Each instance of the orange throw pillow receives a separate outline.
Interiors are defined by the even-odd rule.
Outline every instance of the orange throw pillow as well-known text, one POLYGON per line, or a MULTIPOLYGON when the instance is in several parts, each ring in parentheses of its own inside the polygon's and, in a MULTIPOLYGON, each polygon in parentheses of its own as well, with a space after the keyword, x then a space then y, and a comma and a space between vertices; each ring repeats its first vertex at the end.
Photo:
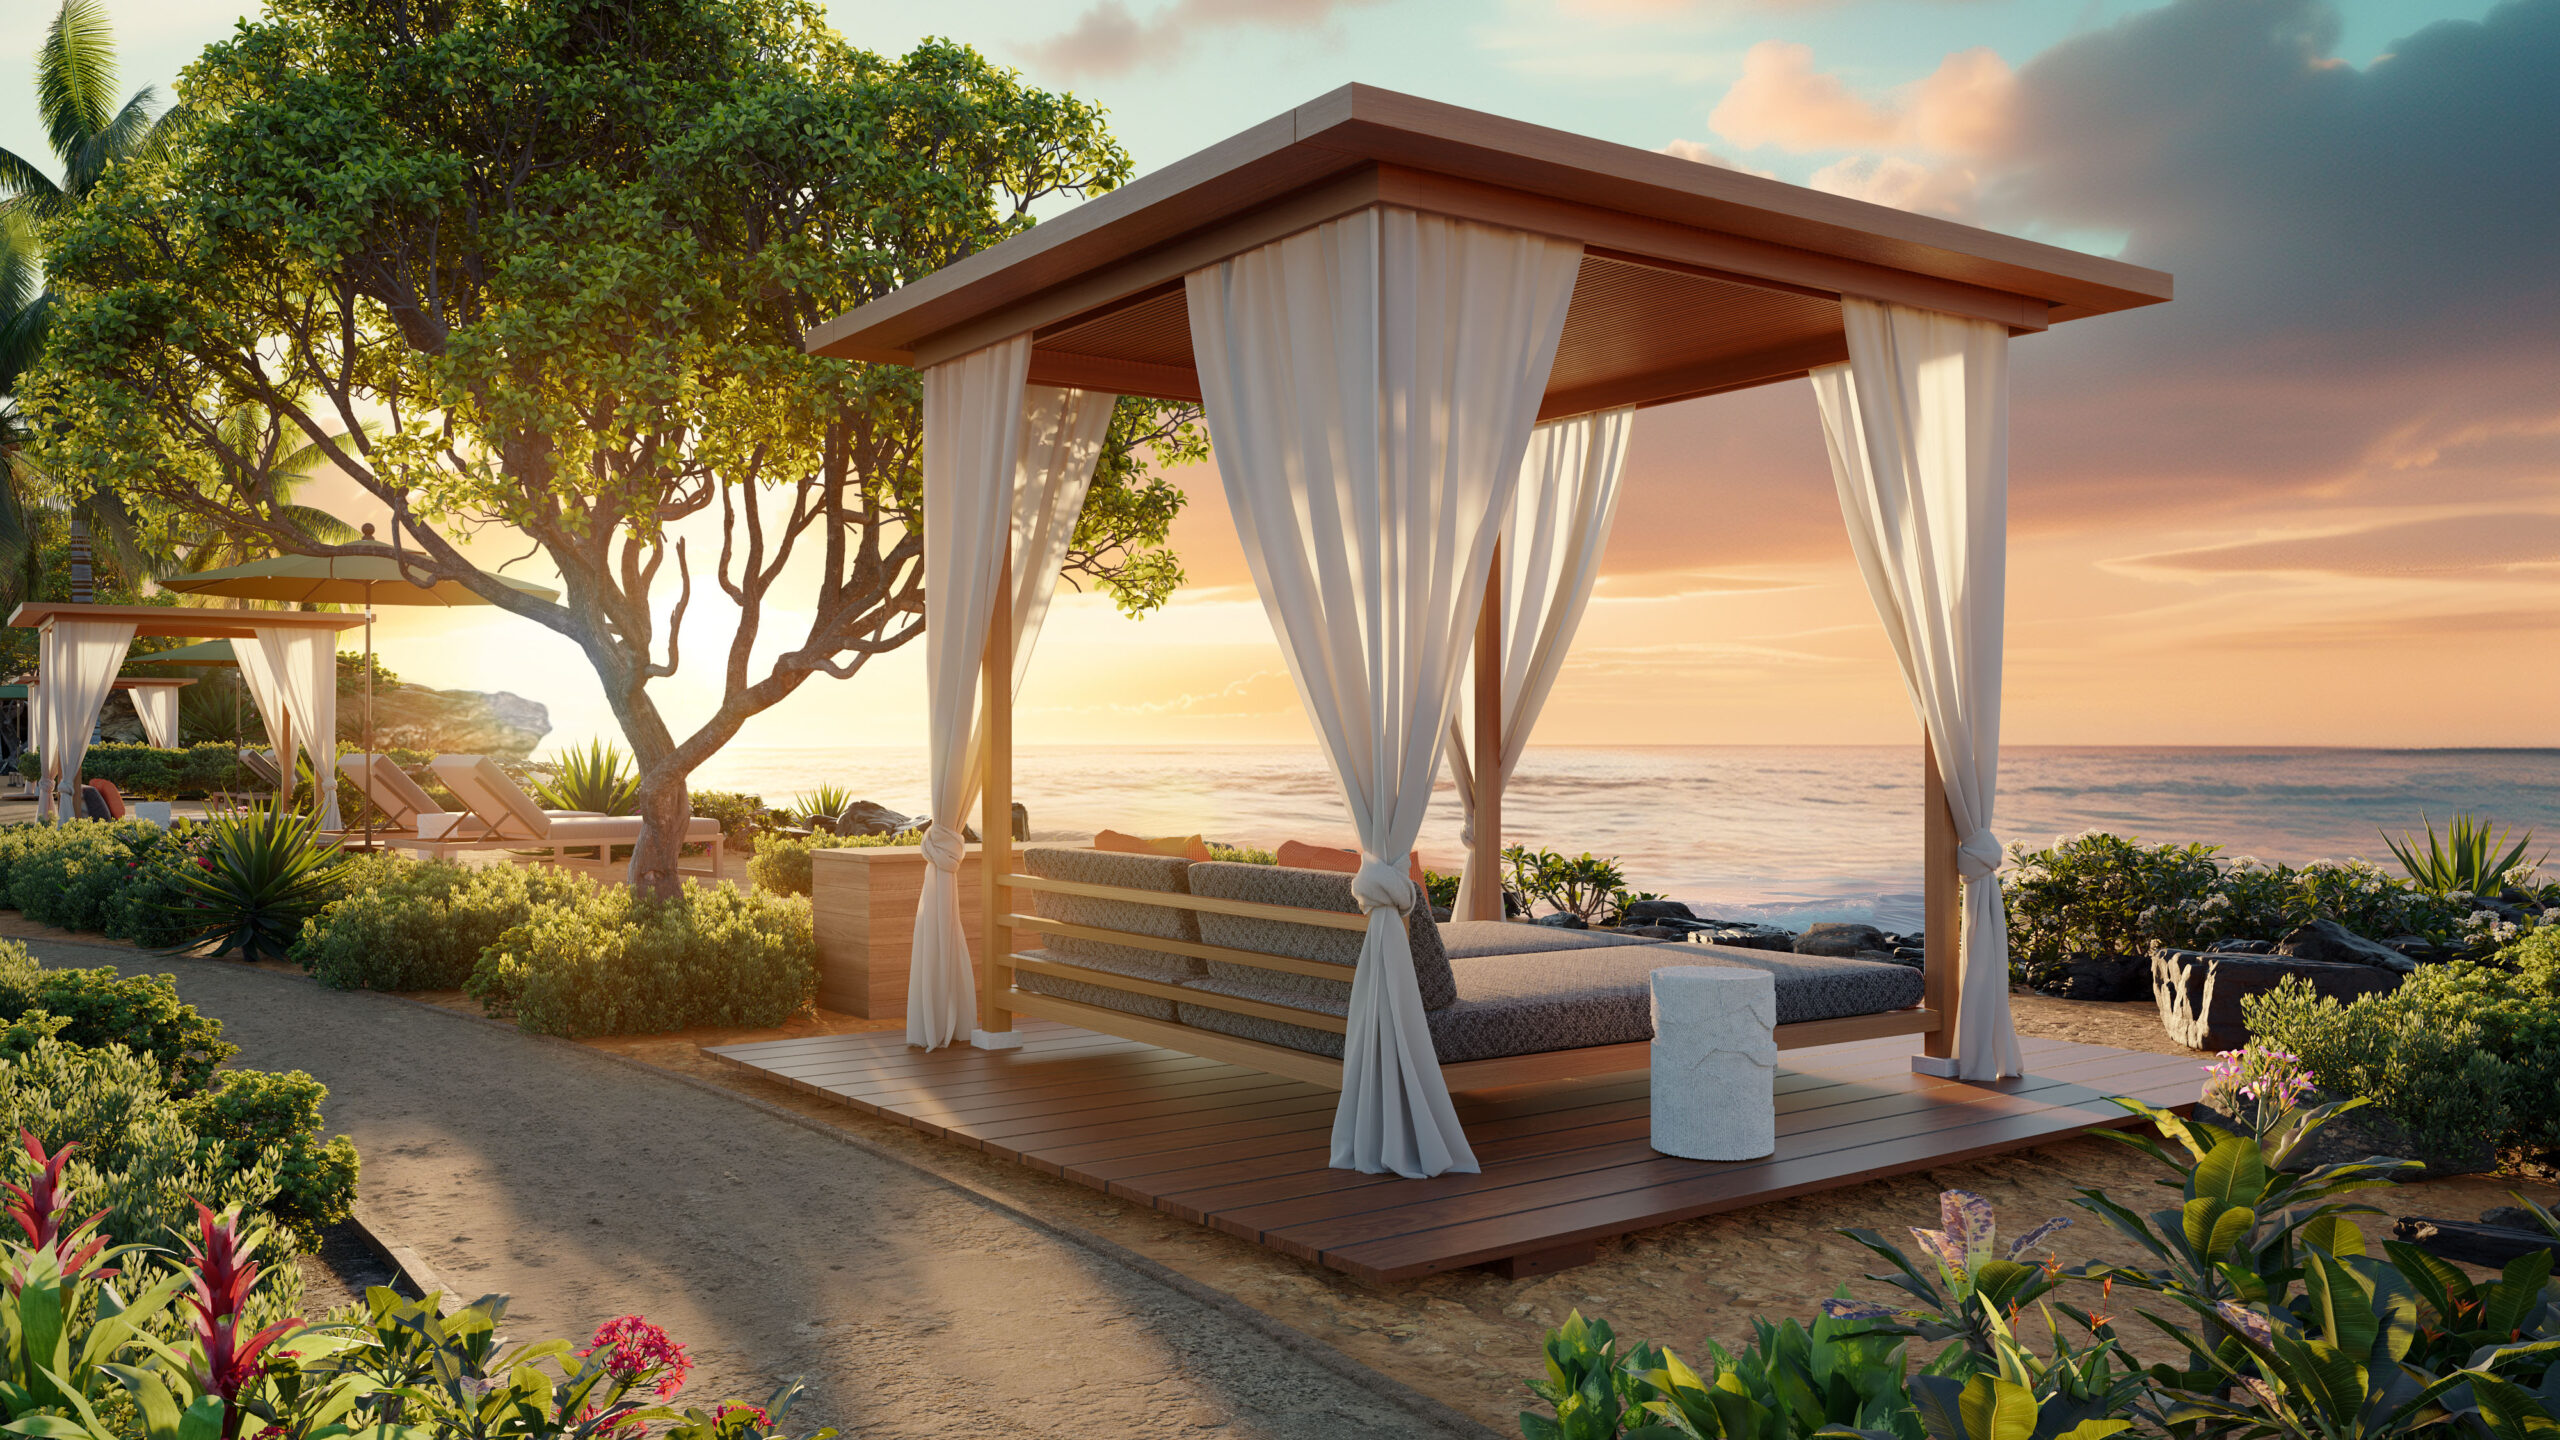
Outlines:
POLYGON ((89 781, 88 785, 98 791, 111 817, 118 819, 124 818, 128 812, 119 788, 111 782, 102 778, 89 781))
POLYGON ((1208 862, 1212 857, 1201 835, 1154 837, 1142 837, 1105 829, 1097 834, 1093 847, 1099 851, 1118 853, 1149 854, 1184 858, 1195 863, 1208 862))
MULTIPOLYGON (((1277 863, 1284 867, 1309 869, 1356 875, 1360 864, 1359 852, 1355 849, 1307 844, 1303 842, 1291 841, 1282 843, 1276 854, 1277 863)), ((1409 858, 1409 873, 1412 883, 1419 888, 1425 883, 1423 870, 1416 851, 1409 858)))

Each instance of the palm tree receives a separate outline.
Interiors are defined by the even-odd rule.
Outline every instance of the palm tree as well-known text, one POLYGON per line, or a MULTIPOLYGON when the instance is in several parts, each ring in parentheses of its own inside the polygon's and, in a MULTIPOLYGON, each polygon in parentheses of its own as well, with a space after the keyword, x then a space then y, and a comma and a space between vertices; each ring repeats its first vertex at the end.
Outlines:
MULTIPOLYGON (((36 84, 38 107, 63 178, 58 183, 30 160, 0 147, 0 491, 0 586, 32 585, 37 529, 28 498, 34 479, 26 454, 31 427, 16 403, 17 382, 34 364, 44 344, 50 300, 39 281, 40 251, 36 223, 63 214, 91 192, 115 164, 163 144, 175 130, 176 113, 155 116, 156 94, 147 86, 116 105, 117 68, 108 18, 102 0, 64 0, 38 54, 36 84)), ((129 520, 110 496, 72 507, 69 524, 73 600, 92 599, 90 555, 93 531, 104 531, 123 559, 133 560, 129 520)))

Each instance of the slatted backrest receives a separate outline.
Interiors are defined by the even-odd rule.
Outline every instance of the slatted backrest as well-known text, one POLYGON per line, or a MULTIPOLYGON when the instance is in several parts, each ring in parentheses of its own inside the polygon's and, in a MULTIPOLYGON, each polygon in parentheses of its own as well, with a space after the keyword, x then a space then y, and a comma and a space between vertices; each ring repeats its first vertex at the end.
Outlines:
POLYGON ((447 755, 429 762, 434 775, 498 838, 540 839, 549 833, 549 819, 489 757, 474 755, 447 755))

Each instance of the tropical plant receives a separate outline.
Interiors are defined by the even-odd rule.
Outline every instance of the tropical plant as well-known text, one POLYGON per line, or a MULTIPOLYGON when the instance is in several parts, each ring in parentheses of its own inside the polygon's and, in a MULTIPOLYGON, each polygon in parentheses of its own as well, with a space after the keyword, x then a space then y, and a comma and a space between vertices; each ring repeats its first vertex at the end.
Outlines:
POLYGON ((2439 838, 2431 818, 2422 813, 2425 837, 2423 851, 2415 836, 2381 837, 2415 884, 2433 895, 2497 898, 2511 881, 2527 880, 2543 861, 2524 862, 2523 857, 2532 840, 2531 832, 2500 831, 2465 811, 2453 816, 2443 837, 2439 838))
POLYGON ((760 796, 748 793, 704 790, 691 792, 688 804, 693 816, 717 819, 722 828, 724 841, 732 853, 751 853, 757 837, 780 830, 790 817, 767 807, 760 796))
POLYGON ((318 843, 318 818, 273 801, 254 803, 207 821, 208 845, 192 867, 180 870, 184 898, 171 908, 187 920, 192 941, 212 944, 215 957, 239 951, 246 960, 285 959, 307 921, 334 897, 344 858, 336 849, 318 843))
POLYGON ((824 822, 830 824, 856 801, 850 788, 829 783, 796 797, 793 803, 793 813, 802 823, 813 824, 824 822))
POLYGON ((2069 1226, 2069 1218, 2051 1218, 2001 1245, 1992 1202, 1968 1191, 1948 1190, 1940 1195, 1941 1228, 1909 1231, 1930 1262, 1925 1273, 1904 1252, 1870 1229, 1852 1228, 1840 1232, 1886 1260, 1894 1272, 1866 1277, 1906 1291, 1917 1304, 1890 1305, 1839 1298, 1823 1302, 1823 1313, 1837 1320, 1871 1322, 1880 1333, 1916 1336, 1934 1343, 1955 1339, 1980 1369, 1996 1366, 2002 1321, 2041 1299, 2060 1282, 2059 1267, 2033 1262, 2033 1248, 2069 1226))
POLYGON ((1604 914, 1625 886, 1624 874, 1614 859, 1604 859, 1587 852, 1572 858, 1550 850, 1533 851, 1515 844, 1503 852, 1508 887, 1532 903, 1541 901, 1588 924, 1604 914))
POLYGON ((535 775, 533 786, 548 808, 606 815, 631 815, 639 781, 628 756, 620 747, 598 739, 585 746, 565 750, 548 776, 535 775))

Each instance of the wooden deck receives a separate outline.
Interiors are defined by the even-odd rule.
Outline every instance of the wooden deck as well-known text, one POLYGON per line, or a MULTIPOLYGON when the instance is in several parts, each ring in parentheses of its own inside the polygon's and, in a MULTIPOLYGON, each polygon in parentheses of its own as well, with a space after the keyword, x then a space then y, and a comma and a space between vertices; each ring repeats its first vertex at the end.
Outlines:
POLYGON ((1985 1085, 1913 1075, 1908 1036, 1782 1052, 1778 1082, 1778 1152, 1762 1160, 1716 1164, 1663 1157, 1648 1146, 1648 1080, 1643 1074, 1460 1095, 1457 1105, 1484 1172, 1413 1181, 1326 1168, 1335 1092, 1241 1067, 1033 1019, 1019 1051, 911 1050, 898 1032, 874 1032, 706 1048, 719 1061, 1376 1283, 1484 1264, 1520 1276, 1586 1262, 1596 1240, 1689 1218, 2014 1150, 2132 1121, 2105 1097, 2122 1094, 2181 1108, 2197 1101, 2202 1075, 2195 1059, 2032 1038, 2022 1040, 2029 1076, 1985 1085))

